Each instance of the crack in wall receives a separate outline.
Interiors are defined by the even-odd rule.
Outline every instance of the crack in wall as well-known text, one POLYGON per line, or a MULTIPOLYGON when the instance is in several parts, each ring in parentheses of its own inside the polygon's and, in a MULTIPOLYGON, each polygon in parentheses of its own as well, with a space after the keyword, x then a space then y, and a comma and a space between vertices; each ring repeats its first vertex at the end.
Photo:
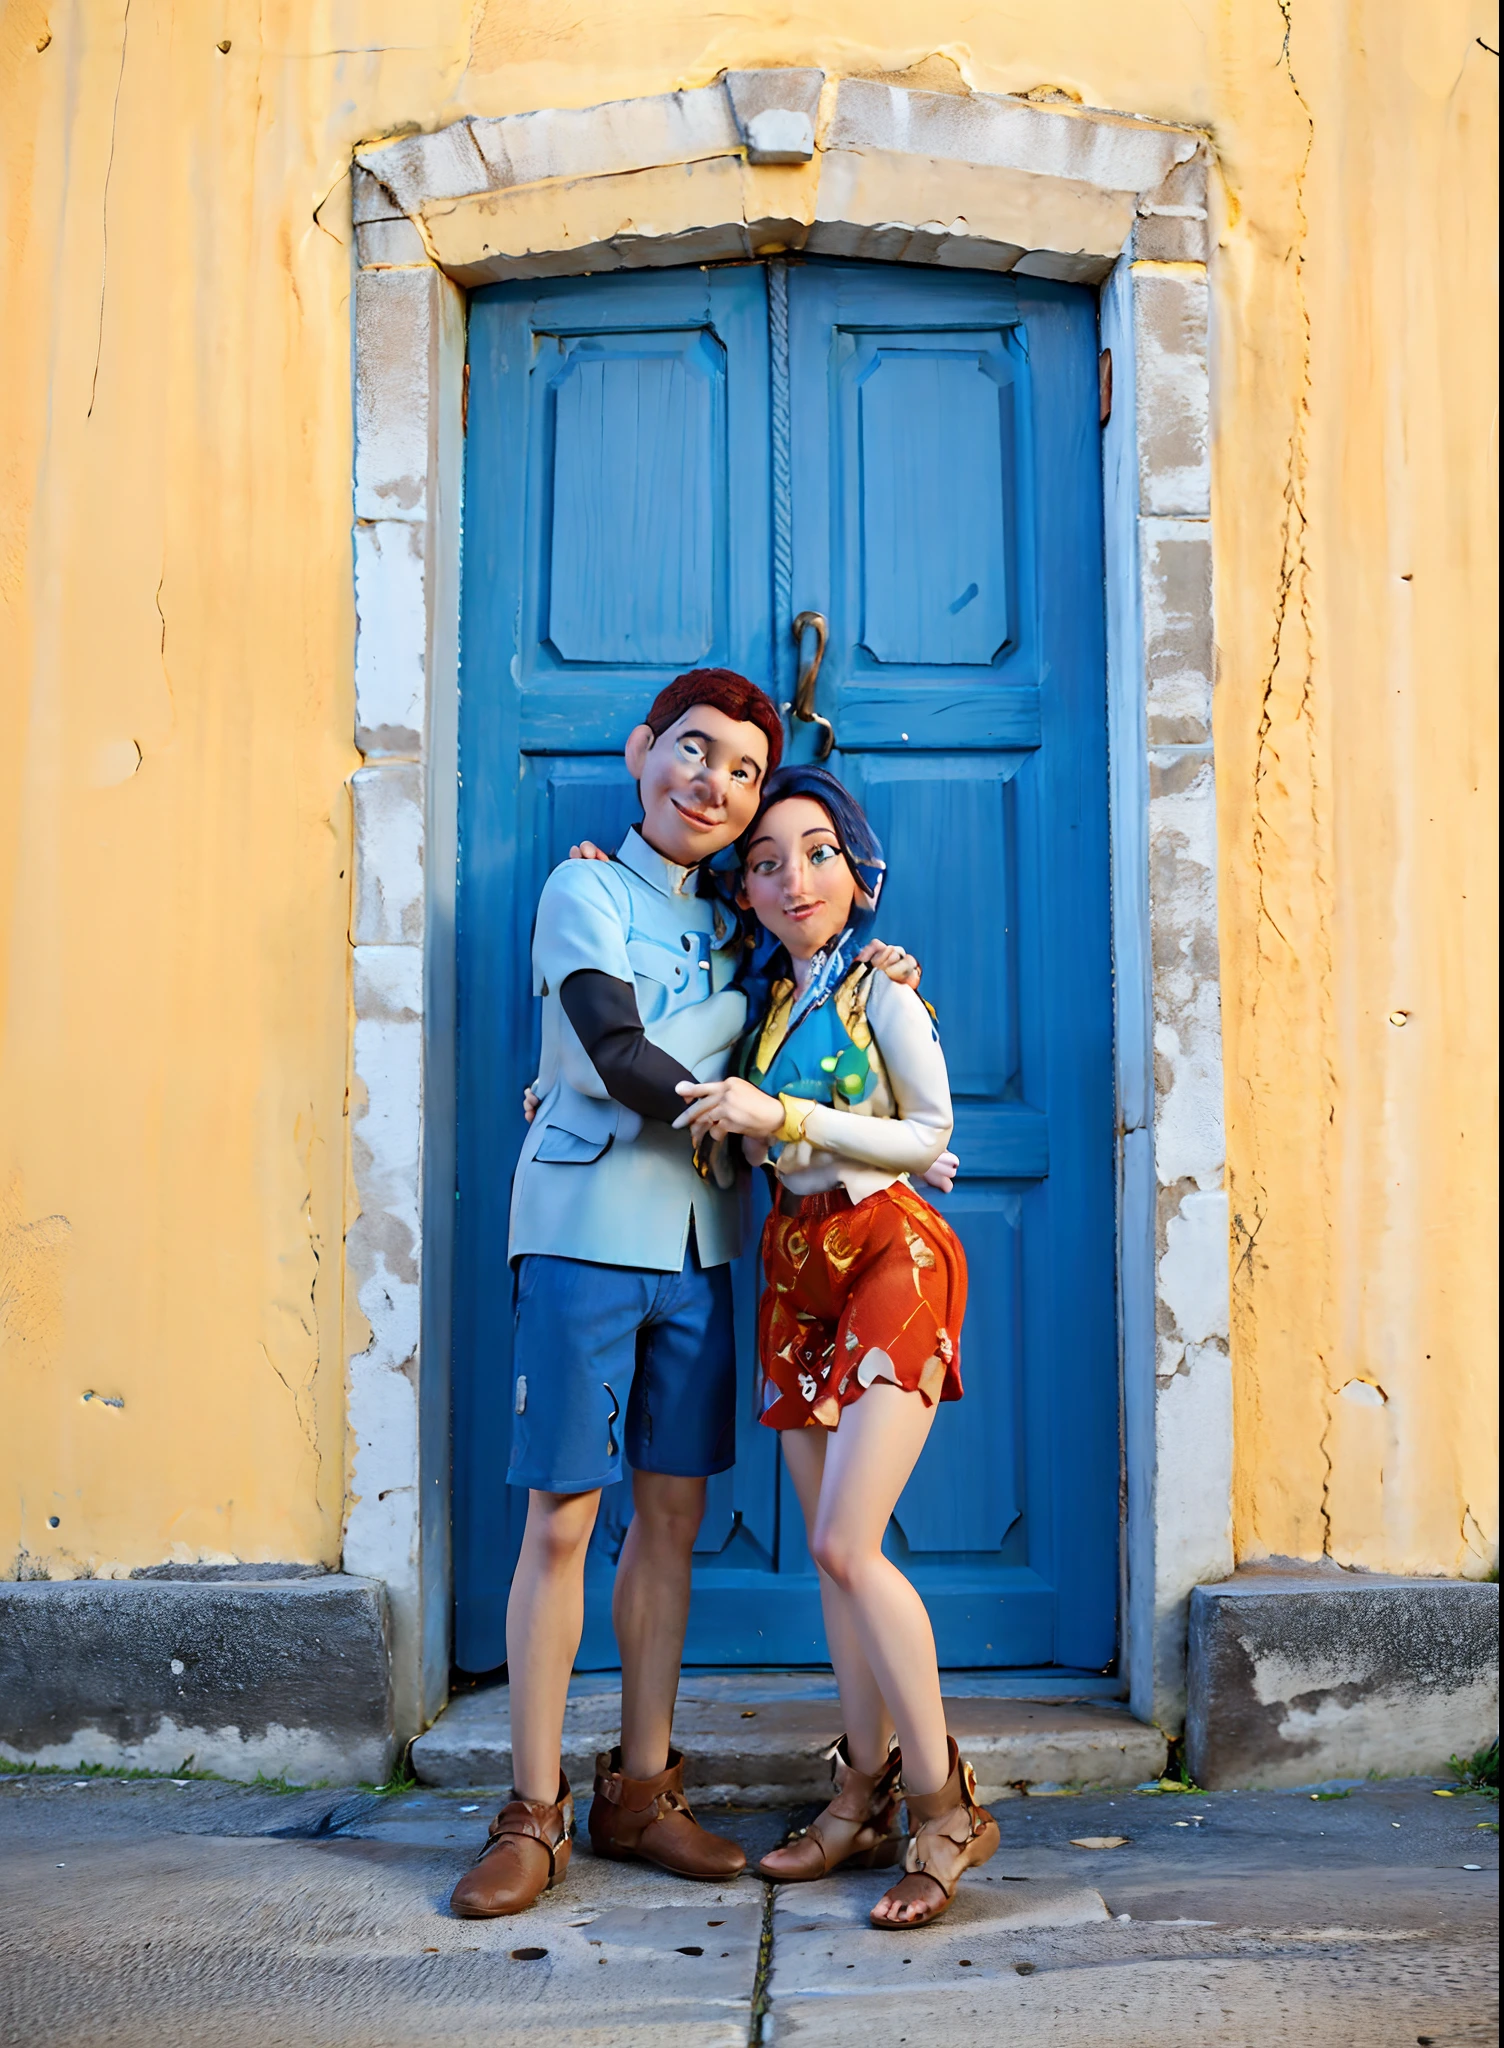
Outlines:
POLYGON ((164 750, 175 737, 177 724, 175 695, 166 653, 168 634, 168 623, 162 600, 166 577, 164 558, 154 596, 154 604, 160 621, 159 648, 159 663, 168 707, 168 723, 166 733, 159 743, 164 750))
POLYGON ((311 217, 313 225, 331 239, 342 249, 348 246, 342 238, 326 227, 321 218, 323 210, 330 200, 350 179, 350 170, 347 166, 342 168, 338 176, 313 209, 311 217))
POLYGON ((1474 1513, 1469 1502, 1464 1501, 1460 1526, 1461 1541, 1464 1554, 1477 1558, 1483 1569, 1497 1577, 1498 1567, 1498 1542, 1491 1545, 1483 1527, 1474 1513))
MULTIPOLYGON (((321 1240, 312 1222, 312 1186, 305 1193, 303 1212, 306 1220, 308 1244, 315 1268, 308 1288, 309 1322, 305 1323, 314 1345, 313 1364, 307 1385, 311 1394, 322 1360, 319 1319, 316 1296, 321 1270, 321 1240)), ((323 1464, 321 1441, 319 1437, 316 1400, 311 1400, 312 1430, 306 1430, 315 1457, 314 1498, 317 1507, 321 1487, 323 1464)))
POLYGON ((1331 1497, 1334 1469, 1334 1463, 1329 1447, 1329 1441, 1335 1417, 1333 1392, 1328 1385, 1323 1405, 1323 1426, 1318 1442, 1318 1449, 1324 1464, 1319 1511, 1322 1527, 1322 1555, 1329 1558, 1332 1554, 1332 1528, 1331 1497))
POLYGON ((101 360, 107 289, 109 240, 108 221, 109 201, 114 166, 119 107, 128 45, 129 21, 132 0, 125 0, 122 22, 122 39, 119 66, 112 108, 110 139, 102 201, 102 256, 96 352, 91 381, 91 396, 85 419, 92 418, 97 391, 97 384, 101 360))
POLYGON ((1234 1269, 1234 1279, 1246 1267, 1251 1285, 1253 1274, 1253 1260, 1259 1236, 1267 1219, 1255 1211, 1255 1222, 1251 1231, 1246 1224, 1242 1212, 1234 1212, 1232 1219, 1234 1232, 1241 1247, 1234 1269))
MULTIPOLYGON (((1314 118, 1294 72, 1290 54, 1293 0, 1278 0, 1286 26, 1282 53, 1289 82, 1307 123, 1306 145, 1294 187, 1300 242, 1296 254, 1296 294, 1301 333, 1301 393, 1298 432, 1299 451, 1297 508, 1299 513, 1297 592, 1306 655, 1298 717, 1307 732, 1311 763, 1311 816, 1317 925, 1320 938, 1320 976, 1324 1014, 1331 1010, 1331 950, 1325 895, 1321 885, 1328 879, 1322 864, 1322 822, 1317 800, 1319 791, 1314 710, 1314 627, 1309 596, 1310 564, 1306 552, 1307 519, 1304 504, 1308 463, 1307 440, 1311 411, 1313 338, 1311 314, 1305 288, 1306 247, 1311 229, 1304 196, 1314 145, 1314 118)), ((1333 1062, 1323 1046, 1322 1057, 1333 1119, 1338 1076, 1333 1062)))
MULTIPOLYGON (((312 1345, 312 1359, 303 1386, 308 1398, 309 1416, 306 1420, 299 1405, 299 1420, 314 1455, 313 1495, 315 1510, 321 1513, 321 1494, 323 1478, 323 1456, 318 1424, 318 1402, 316 1390, 323 1360, 322 1323, 317 1294, 322 1273, 322 1236, 313 1216, 315 1187, 314 1154, 321 1142, 318 1134, 316 1105, 309 1101, 307 1135, 303 1148, 305 1188, 299 1211, 313 1268, 308 1282, 306 1310, 298 1318, 312 1345)), ((295 1125, 295 1138, 300 1134, 295 1125)))
POLYGON ((315 1499, 317 1495, 318 1480, 322 1467, 322 1453, 318 1438, 316 1408, 312 1413, 312 1418, 304 1411, 304 1398, 310 1391, 312 1379, 317 1370, 317 1352, 313 1372, 303 1384, 295 1387, 277 1364, 264 1340, 258 1340, 259 1347, 268 1365, 290 1396, 299 1428, 309 1446, 315 1461, 315 1499))
MULTIPOLYGON (((1326 1083, 1329 1127, 1334 1121, 1337 1080, 1324 1028, 1332 1006, 1332 968, 1314 695, 1314 644, 1306 509, 1312 384, 1312 318, 1304 280, 1310 228, 1305 191, 1314 148, 1314 117, 1293 65, 1293 0, 1275 0, 1284 26, 1279 59, 1306 127, 1305 146, 1293 181, 1294 231, 1287 257, 1293 272, 1300 351, 1298 398, 1286 456, 1279 568, 1274 595, 1270 661, 1262 686, 1255 750, 1251 830, 1256 912, 1248 1016, 1256 1041, 1264 1023, 1266 995, 1278 998, 1279 968, 1298 964, 1298 949, 1270 898, 1276 877, 1291 868, 1292 853, 1277 808, 1289 789, 1279 727, 1282 721, 1301 744, 1311 840, 1307 865, 1317 957, 1314 963, 1320 1067, 1326 1083)), ((1257 1317, 1258 1244, 1272 1207, 1262 1145, 1263 1119, 1254 1075, 1243 1082, 1250 1109, 1249 1191, 1234 1221, 1240 1248, 1233 1270, 1233 1287, 1249 1320, 1257 1317)), ((1333 1417, 1323 1314, 1317 1314, 1313 1362, 1320 1373, 1322 1429, 1318 1444, 1325 1466, 1320 1505, 1324 1555, 1330 1553, 1332 1462, 1328 1446, 1333 1417)), ((1324 1149, 1317 1163, 1322 1211, 1331 1213, 1331 1165, 1324 1149)))

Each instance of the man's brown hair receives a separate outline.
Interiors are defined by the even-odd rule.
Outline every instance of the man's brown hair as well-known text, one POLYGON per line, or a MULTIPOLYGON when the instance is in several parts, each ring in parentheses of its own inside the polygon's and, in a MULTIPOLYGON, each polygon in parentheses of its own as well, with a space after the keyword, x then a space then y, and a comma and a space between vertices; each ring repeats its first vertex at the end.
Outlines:
POLYGON ((735 721, 754 724, 762 731, 768 742, 768 773, 778 767, 783 749, 783 725, 772 699, 758 686, 740 674, 725 668, 704 668, 683 673, 658 694, 644 720, 657 739, 695 705, 710 705, 735 721))

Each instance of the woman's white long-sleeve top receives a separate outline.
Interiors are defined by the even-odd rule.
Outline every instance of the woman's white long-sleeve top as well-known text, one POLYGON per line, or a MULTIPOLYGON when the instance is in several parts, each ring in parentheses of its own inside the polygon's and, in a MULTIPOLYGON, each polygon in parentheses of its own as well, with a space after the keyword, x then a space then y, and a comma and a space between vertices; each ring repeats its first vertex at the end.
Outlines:
MULTIPOLYGON (((802 1137, 781 1146, 774 1163, 780 1182, 796 1195, 827 1191, 843 1184, 854 1203, 909 1175, 923 1173, 947 1147, 954 1121, 945 1059, 930 1012, 912 989, 879 974, 872 976, 866 999, 866 1016, 886 1079, 866 1101, 853 1107, 785 1102, 802 1121, 802 1137)), ((760 1164, 775 1147, 745 1139, 744 1150, 751 1163, 760 1164)))

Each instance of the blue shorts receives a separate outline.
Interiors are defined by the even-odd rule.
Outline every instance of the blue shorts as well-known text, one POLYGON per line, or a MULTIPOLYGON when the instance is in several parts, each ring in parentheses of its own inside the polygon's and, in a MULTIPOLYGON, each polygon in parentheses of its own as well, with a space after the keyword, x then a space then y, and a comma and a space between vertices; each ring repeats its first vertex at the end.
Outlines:
POLYGON ((735 1350, 730 1266, 700 1267, 692 1242, 682 1272, 663 1273, 538 1254, 525 1255, 518 1261, 512 1396, 512 1440, 508 1484, 564 1494, 589 1492, 621 1480, 623 1451, 635 1470, 701 1478, 729 1469, 735 1462, 735 1350))

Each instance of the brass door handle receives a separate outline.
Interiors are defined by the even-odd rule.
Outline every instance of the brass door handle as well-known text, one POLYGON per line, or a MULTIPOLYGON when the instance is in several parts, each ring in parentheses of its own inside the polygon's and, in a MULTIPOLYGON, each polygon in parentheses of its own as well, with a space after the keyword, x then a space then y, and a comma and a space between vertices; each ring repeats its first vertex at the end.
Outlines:
POLYGON ((823 761, 830 755, 835 743, 835 732, 830 722, 815 710, 815 693, 818 676, 828 641, 828 622, 818 611, 805 611, 794 620, 792 630, 796 646, 802 652, 805 631, 814 629, 815 645, 812 657, 801 664, 793 706, 794 715, 802 721, 816 725, 821 730, 816 745, 816 759, 823 761))

